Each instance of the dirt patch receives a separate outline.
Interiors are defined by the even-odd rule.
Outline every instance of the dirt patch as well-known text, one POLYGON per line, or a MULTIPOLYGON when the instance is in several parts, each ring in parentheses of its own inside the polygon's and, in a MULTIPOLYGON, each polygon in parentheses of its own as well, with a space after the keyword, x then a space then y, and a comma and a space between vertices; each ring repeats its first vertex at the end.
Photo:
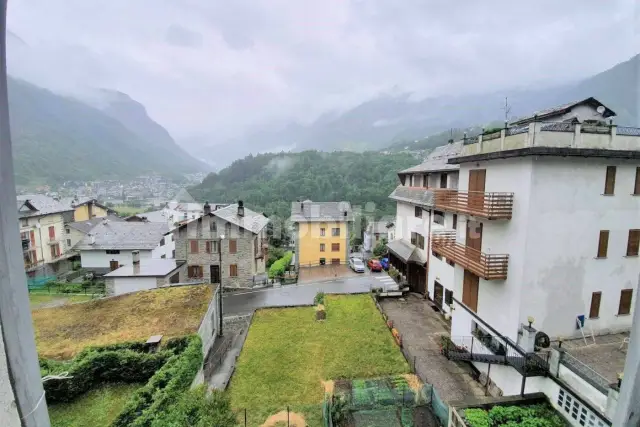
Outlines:
POLYGON ((284 423, 283 425, 287 425, 287 418, 289 422, 289 427, 306 427, 306 423, 303 416, 300 414, 292 412, 287 413, 287 411, 282 411, 269 417, 261 427, 276 427, 281 424, 284 423))
POLYGON ((326 381, 321 381, 322 385, 324 389, 325 393, 332 394, 333 394, 335 384, 333 380, 328 380, 326 381))
POLYGON ((419 392, 422 389, 423 385, 422 381, 414 374, 403 374, 402 377, 404 377, 407 382, 408 386, 415 392, 419 392))

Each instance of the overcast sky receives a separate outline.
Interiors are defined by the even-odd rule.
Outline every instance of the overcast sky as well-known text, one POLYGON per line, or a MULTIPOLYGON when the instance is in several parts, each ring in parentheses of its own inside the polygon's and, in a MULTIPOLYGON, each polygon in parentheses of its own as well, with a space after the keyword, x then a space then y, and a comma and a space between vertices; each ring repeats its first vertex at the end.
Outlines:
POLYGON ((638 51, 640 22, 635 0, 539 0, 535 1, 493 0, 224 0, 10 0, 7 26, 29 46, 29 55, 9 52, 9 61, 19 62, 22 77, 59 90, 80 90, 87 87, 103 87, 121 90, 145 104, 151 116, 165 126, 178 140, 197 135, 233 136, 270 121, 309 120, 328 110, 348 108, 381 93, 411 91, 423 96, 466 93, 573 80, 599 72, 631 57, 638 51))

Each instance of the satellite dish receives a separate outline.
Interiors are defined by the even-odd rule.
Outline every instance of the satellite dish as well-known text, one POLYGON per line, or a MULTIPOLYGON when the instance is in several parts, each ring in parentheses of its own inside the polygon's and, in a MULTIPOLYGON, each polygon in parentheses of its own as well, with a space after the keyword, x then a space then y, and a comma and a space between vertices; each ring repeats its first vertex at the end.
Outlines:
POLYGON ((599 105, 601 106, 598 106, 596 110, 599 114, 603 114, 605 111, 606 110, 604 106, 603 105, 599 105))

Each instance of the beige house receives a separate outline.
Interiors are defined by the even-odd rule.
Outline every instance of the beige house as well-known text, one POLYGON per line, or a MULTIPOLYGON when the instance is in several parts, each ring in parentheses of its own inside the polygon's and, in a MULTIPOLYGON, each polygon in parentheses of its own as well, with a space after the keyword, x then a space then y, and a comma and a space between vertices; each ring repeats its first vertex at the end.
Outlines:
POLYGON ((17 204, 20 234, 26 271, 33 274, 37 271, 42 274, 49 275, 65 271, 68 267, 68 258, 74 255, 66 237, 65 223, 73 221, 73 210, 50 197, 43 195, 22 195, 17 197, 17 204))
POLYGON ((108 215, 116 215, 116 211, 107 207, 99 202, 97 199, 89 199, 68 198, 59 200, 62 204, 74 210, 73 220, 77 222, 90 220, 94 218, 100 218, 105 217, 108 215))

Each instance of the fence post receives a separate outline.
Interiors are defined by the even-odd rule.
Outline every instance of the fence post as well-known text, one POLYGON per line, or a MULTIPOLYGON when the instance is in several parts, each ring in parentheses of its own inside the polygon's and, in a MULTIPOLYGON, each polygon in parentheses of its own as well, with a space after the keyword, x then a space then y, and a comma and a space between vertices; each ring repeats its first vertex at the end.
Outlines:
POLYGON ((416 357, 415 354, 413 359, 414 359, 413 369, 414 373, 417 373, 416 364, 416 357))
POLYGON ((474 341, 474 337, 472 334, 471 341, 471 347, 470 351, 471 355, 471 359, 473 359, 473 349, 474 341))
POLYGON ((289 425, 289 406, 287 406, 287 427, 289 427, 290 423, 289 425))
POLYGON ((244 426, 247 427, 247 411, 245 407, 244 410, 244 426))

